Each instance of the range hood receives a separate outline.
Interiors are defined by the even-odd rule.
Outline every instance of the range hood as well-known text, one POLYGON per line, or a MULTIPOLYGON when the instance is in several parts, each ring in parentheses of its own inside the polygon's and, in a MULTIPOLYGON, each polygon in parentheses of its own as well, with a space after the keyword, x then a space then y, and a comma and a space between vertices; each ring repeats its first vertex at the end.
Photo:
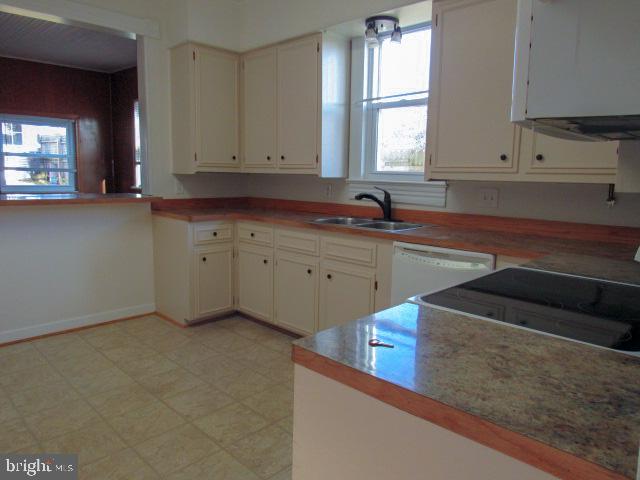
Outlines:
POLYGON ((518 0, 518 10, 511 119, 516 123, 545 134, 577 140, 640 140, 640 0, 518 0))

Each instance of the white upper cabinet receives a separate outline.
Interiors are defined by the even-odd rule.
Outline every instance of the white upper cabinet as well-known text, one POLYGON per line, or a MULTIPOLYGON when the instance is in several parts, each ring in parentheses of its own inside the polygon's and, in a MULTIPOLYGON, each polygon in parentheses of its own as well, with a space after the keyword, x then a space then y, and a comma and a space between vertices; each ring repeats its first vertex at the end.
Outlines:
POLYGON ((255 167, 266 168, 275 168, 277 164, 276 156, 277 152, 276 141, 276 94, 277 83, 276 69, 277 69, 275 48, 268 48, 244 55, 242 60, 243 78, 243 122, 244 168, 248 170, 255 167))
POLYGON ((228 52, 189 43, 174 48, 171 52, 172 122, 173 156, 174 173, 195 173, 199 171, 238 171, 240 167, 239 138, 239 56, 228 52))
POLYGON ((433 179, 519 181, 592 183, 614 183, 618 158, 618 142, 581 142, 551 137, 518 127, 510 121, 517 0, 440 0, 433 3, 432 61, 428 121, 426 178, 433 179))
POLYGON ((483 1, 445 2, 434 4, 434 17, 432 39, 432 66, 431 70, 428 133, 428 169, 431 177, 440 178, 438 172, 492 171, 496 172, 515 171, 517 164, 514 157, 517 153, 514 140, 517 129, 510 121, 511 92, 516 11, 516 0, 481 0, 483 1))
POLYGON ((282 168, 315 168, 318 160, 318 129, 319 85, 318 64, 320 41, 317 35, 279 46, 277 50, 277 78, 278 105, 277 114, 278 166, 282 168))
POLYGON ((348 39, 332 34, 315 34, 242 55, 243 73, 242 99, 243 103, 243 141, 244 149, 242 167, 243 171, 274 173, 297 173, 318 175, 324 177, 343 177, 347 175, 348 152, 349 78, 350 44, 348 39))

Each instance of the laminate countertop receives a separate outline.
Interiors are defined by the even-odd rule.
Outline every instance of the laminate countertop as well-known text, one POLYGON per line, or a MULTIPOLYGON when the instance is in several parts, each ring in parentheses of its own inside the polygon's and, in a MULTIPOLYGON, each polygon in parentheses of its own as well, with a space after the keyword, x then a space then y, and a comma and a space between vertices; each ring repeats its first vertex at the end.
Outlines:
POLYGON ((624 238, 624 242, 614 239, 609 243, 599 240, 562 237, 543 232, 536 234, 511 233, 503 230, 494 231, 472 226, 465 228, 443 224, 431 224, 418 229, 399 232, 386 232, 334 225, 320 225, 312 223, 316 219, 333 215, 276 209, 242 208, 177 208, 164 210, 153 210, 154 215, 164 216, 191 222, 244 220, 268 223, 289 227, 313 229, 322 231, 427 245, 533 259, 553 253, 592 255, 623 260, 632 259, 640 242, 640 234, 632 233, 638 237, 624 238))
MULTIPOLYGON (((640 357, 574 342, 455 313, 407 303, 297 341, 294 345, 293 361, 406 411, 565 479, 636 479, 640 441, 640 357), (377 339, 396 345, 393 349, 379 348, 373 353, 367 343, 374 333, 377 339)), ((531 267, 574 274, 598 272, 597 277, 640 285, 640 264, 574 255, 558 255, 531 262, 531 267)))
POLYGON ((60 193, 56 194, 0 194, 0 206, 45 206, 60 205, 58 206, 73 205, 108 204, 149 203, 159 200, 159 197, 137 194, 120 193, 108 194, 68 193, 60 193))

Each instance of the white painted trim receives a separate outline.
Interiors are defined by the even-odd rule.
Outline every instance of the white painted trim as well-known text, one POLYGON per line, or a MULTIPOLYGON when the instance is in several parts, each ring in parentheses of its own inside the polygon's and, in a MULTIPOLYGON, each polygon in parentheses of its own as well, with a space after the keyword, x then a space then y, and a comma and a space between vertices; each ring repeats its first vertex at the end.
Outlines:
POLYGON ((0 332, 0 344, 13 341, 26 339, 48 334, 60 332, 80 327, 96 325, 107 322, 140 315, 153 314, 156 309, 154 303, 133 306, 120 309, 90 314, 85 316, 61 320, 0 332))
POLYGON ((354 198, 355 194, 364 192, 379 195, 381 192, 375 189, 376 185, 389 191, 392 196, 393 201, 397 204, 416 205, 436 207, 446 207, 446 194, 447 186, 446 182, 396 182, 382 181, 378 182, 367 180, 352 180, 347 180, 347 189, 350 198, 354 198))
POLYGON ((160 38, 160 28, 159 23, 153 20, 130 16, 102 8, 88 5, 69 0, 0 0, 0 11, 15 14, 33 17, 58 23, 71 24, 93 28, 97 27, 114 32, 160 38))

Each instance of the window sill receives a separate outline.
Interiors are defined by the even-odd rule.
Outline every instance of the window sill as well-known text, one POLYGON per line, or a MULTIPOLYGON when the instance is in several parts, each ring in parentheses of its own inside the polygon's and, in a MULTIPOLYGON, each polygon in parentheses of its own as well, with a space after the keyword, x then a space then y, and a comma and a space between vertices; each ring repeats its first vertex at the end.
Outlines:
POLYGON ((373 187, 378 186, 389 191, 395 203, 399 204, 438 207, 446 207, 446 196, 447 184, 443 181, 420 182, 410 181, 398 181, 362 179, 347 179, 347 185, 348 193, 350 198, 354 197, 357 193, 365 193, 379 194, 380 192, 373 187))

